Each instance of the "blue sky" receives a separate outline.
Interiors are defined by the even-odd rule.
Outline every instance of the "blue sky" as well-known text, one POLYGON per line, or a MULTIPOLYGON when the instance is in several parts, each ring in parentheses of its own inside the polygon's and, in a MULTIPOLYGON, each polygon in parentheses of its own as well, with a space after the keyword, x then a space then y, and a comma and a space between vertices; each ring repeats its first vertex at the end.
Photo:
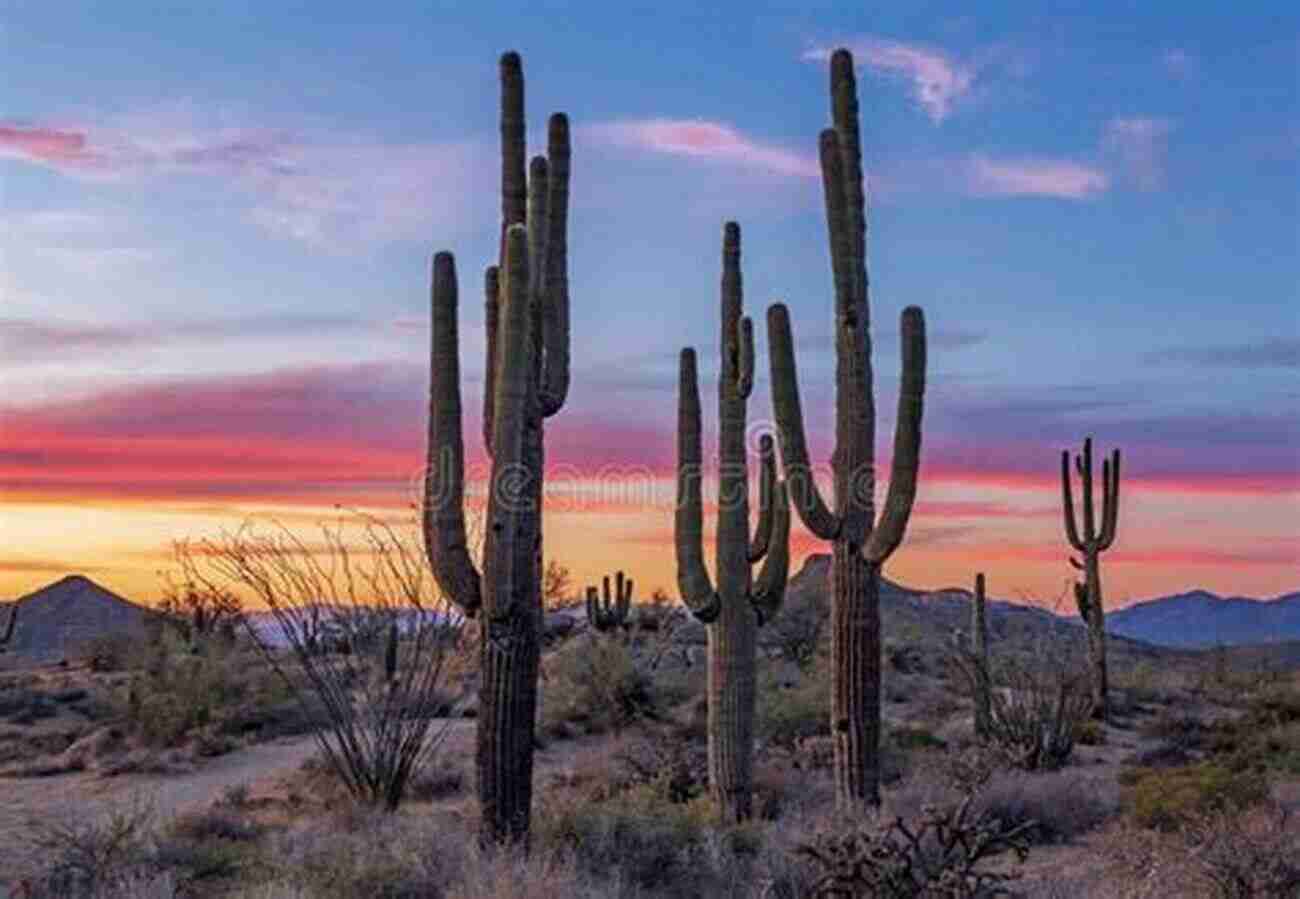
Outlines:
MULTIPOLYGON (((897 314, 908 303, 925 307, 932 338, 928 439, 935 470, 1018 476, 1087 433, 1127 447, 1138 479, 1255 484, 1267 535, 1294 542, 1300 428, 1297 165, 1300 148, 1300 16, 1287 5, 1057 4, 982 4, 974 15, 953 4, 645 4, 347 3, 88 4, 0 2, 0 292, 0 358, 14 459, 33 436, 65 433, 70 404, 110 393, 126 412, 86 440, 141 433, 148 411, 130 401, 164 389, 313 372, 312 401, 322 405, 364 365, 381 367, 371 414, 394 421, 421 390, 427 345, 427 265, 434 249, 453 249, 461 265, 466 370, 481 370, 480 267, 496 254, 496 57, 509 47, 524 55, 532 136, 554 109, 569 112, 576 131, 570 259, 574 302, 575 391, 556 429, 608 435, 578 455, 660 463, 671 438, 676 350, 716 344, 718 247, 724 219, 742 223, 748 311, 757 319, 772 299, 791 303, 813 423, 825 425, 831 290, 814 146, 828 119, 824 50, 849 45, 857 56, 871 197, 869 247, 882 414, 890 428, 897 314)), ((13 467, 3 480, 15 492, 45 480, 13 467)), ((234 439, 257 441, 269 426, 250 416, 234 439)), ((750 416, 761 416, 767 400, 761 383, 750 416)))

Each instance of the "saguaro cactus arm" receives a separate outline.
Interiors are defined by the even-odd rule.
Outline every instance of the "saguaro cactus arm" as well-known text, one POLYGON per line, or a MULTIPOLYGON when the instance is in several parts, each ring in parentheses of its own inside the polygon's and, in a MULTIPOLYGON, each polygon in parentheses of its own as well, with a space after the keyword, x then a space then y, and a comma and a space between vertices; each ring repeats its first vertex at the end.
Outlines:
POLYGON ((901 317, 901 338, 902 370, 890 481, 887 497, 878 523, 867 542, 864 552, 869 561, 879 564, 884 562, 902 542, 915 497, 919 470, 926 363, 926 342, 924 318, 921 308, 913 306, 905 309, 901 317))
POLYGON ((770 547, 752 591, 751 600, 760 627, 778 614, 784 600, 789 568, 789 538, 791 518, 788 490, 785 483, 781 482, 772 489, 773 504, 772 527, 770 547))
POLYGON ((779 303, 769 307, 767 315, 772 398, 785 479, 791 502, 806 526, 820 539, 833 540, 838 534, 841 522, 828 508, 815 482, 809 459, 804 428, 792 334, 787 306, 779 303))
POLYGON ((550 118, 548 129, 549 193, 548 204, 549 228, 545 267, 543 319, 545 355, 539 397, 543 416, 548 417, 559 411, 566 400, 570 382, 570 304, 567 271, 567 227, 571 154, 568 118, 558 112, 550 118))
MULTIPOLYGON (((529 511, 526 497, 528 485, 519 483, 520 473, 526 471, 523 462, 523 432, 525 419, 529 412, 530 388, 534 363, 528 295, 529 269, 527 228, 522 225, 513 225, 506 232, 505 276, 498 351, 499 369, 496 380, 494 443, 495 451, 489 488, 491 497, 488 508, 488 575, 494 582, 493 594, 502 605, 486 610, 491 618, 497 620, 507 617, 514 597, 524 594, 523 582, 535 577, 529 554, 519 552, 516 547, 522 516, 529 511)), ((530 472, 527 476, 538 477, 540 473, 530 472)))
POLYGON ((1117 447, 1110 459, 1103 462, 1103 520, 1102 531, 1098 538, 1098 550, 1108 550, 1116 537, 1119 505, 1120 451, 1117 447))
POLYGON ((524 98, 524 80, 521 58, 516 51, 508 51, 502 55, 499 63, 501 96, 500 111, 501 169, 501 224, 499 254, 499 264, 504 268, 507 230, 513 225, 525 223, 527 212, 526 146, 526 128, 524 98))
POLYGON ((499 286, 499 267, 490 265, 485 271, 484 285, 485 299, 485 319, 486 353, 485 380, 482 404, 482 427, 484 447, 488 455, 492 454, 492 434, 494 423, 495 378, 497 361, 496 346, 500 307, 499 286))
POLYGON ((1062 450, 1061 459, 1062 503, 1065 529, 1068 541, 1073 549, 1084 554, 1087 550, 1086 545, 1080 538, 1075 519, 1069 450, 1062 450))
POLYGON ((473 617, 482 605, 481 579, 469 555, 464 518, 464 454, 460 392, 457 283, 454 260, 450 253, 440 252, 434 257, 431 295, 432 317, 432 339, 429 418, 423 511, 423 528, 427 555, 435 578, 446 595, 468 616, 473 617))
MULTIPOLYGON (((772 537, 774 492, 777 480, 774 443, 770 435, 764 434, 760 440, 760 473, 759 482, 760 504, 760 515, 754 535, 750 543, 748 554, 749 562, 754 563, 762 560, 768 551, 772 537)), ((781 489, 786 489, 783 483, 781 489)))
POLYGON ((716 620, 721 609, 720 598, 715 591, 704 562, 703 541, 701 417, 696 356, 694 349, 686 348, 681 351, 679 379, 678 454, 678 483, 675 519, 675 546, 679 588, 684 602, 695 617, 706 624, 716 620))

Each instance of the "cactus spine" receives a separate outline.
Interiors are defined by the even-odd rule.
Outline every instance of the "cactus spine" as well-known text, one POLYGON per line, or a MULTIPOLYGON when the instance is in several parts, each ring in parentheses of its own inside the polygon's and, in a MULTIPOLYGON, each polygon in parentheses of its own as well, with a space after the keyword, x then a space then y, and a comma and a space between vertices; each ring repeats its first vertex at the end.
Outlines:
POLYGON ((717 589, 713 585, 703 559, 701 412, 695 351, 685 347, 680 358, 678 445, 678 495, 675 534, 679 589, 691 613, 708 627, 708 755, 710 791, 724 820, 741 822, 752 815, 752 762, 755 698, 756 628, 777 614, 784 597, 789 560, 789 503, 784 483, 777 484, 772 438, 764 436, 761 442, 760 517, 754 538, 749 533, 748 474, 745 441, 747 400, 752 390, 754 361, 752 323, 742 316, 740 229, 734 222, 724 226, 721 296, 721 367, 719 376, 720 462, 716 549, 717 589), (756 582, 750 566, 761 559, 764 563, 756 582))
POLYGON ((974 591, 972 597, 971 643, 969 649, 974 662, 973 669, 975 675, 974 694, 974 727, 976 736, 983 738, 989 736, 991 716, 991 694, 985 585, 985 575, 981 572, 976 575, 974 591))
POLYGON ((1082 532, 1077 525, 1074 512, 1070 470, 1070 452, 1062 451, 1061 468, 1063 511, 1066 535, 1070 545, 1083 559, 1070 557, 1071 565, 1084 573, 1084 581, 1074 583, 1074 592, 1079 611, 1086 627, 1094 717, 1105 721, 1108 715, 1108 686, 1103 598, 1100 577, 1100 555, 1112 545, 1116 535, 1119 501, 1120 451, 1115 449, 1110 458, 1103 459, 1103 500, 1100 528, 1097 523, 1093 493, 1092 460, 1092 439, 1084 440, 1083 452, 1075 457, 1075 466, 1082 485, 1082 532))
POLYGON ((603 602, 599 589, 593 586, 588 587, 586 593, 586 614, 591 627, 600 632, 606 632, 628 626, 633 590, 633 580, 625 577, 623 571, 617 571, 613 591, 609 576, 603 577, 603 602))
POLYGON ((530 826, 534 733, 540 654, 542 557, 541 513, 544 461, 543 421, 563 408, 569 384, 569 305, 567 271, 567 215, 570 154, 568 118, 558 113, 549 120, 547 156, 534 158, 525 173, 524 84, 520 56, 511 51, 501 56, 502 219, 499 264, 488 269, 485 277, 487 346, 483 425, 485 442, 492 459, 482 577, 469 556, 464 517, 464 454, 460 395, 456 273, 450 253, 438 253, 433 263, 431 385, 424 513, 425 546, 439 586, 466 615, 480 617, 480 683, 476 759, 483 842, 526 842, 530 826))
POLYGON ((880 673, 879 583, 881 566, 902 542, 915 496, 919 465, 926 350, 924 318, 919 307, 907 307, 901 315, 902 372, 890 484, 880 520, 874 521, 875 427, 865 240, 865 207, 855 80, 852 55, 842 48, 833 54, 830 67, 833 127, 820 133, 819 148, 836 296, 836 446, 832 458, 835 510, 828 508, 814 483, 805 437, 788 309, 780 303, 769 308, 768 317, 773 402, 784 468, 792 503, 813 535, 832 542, 832 680, 831 717, 837 802, 843 807, 879 803, 880 673))

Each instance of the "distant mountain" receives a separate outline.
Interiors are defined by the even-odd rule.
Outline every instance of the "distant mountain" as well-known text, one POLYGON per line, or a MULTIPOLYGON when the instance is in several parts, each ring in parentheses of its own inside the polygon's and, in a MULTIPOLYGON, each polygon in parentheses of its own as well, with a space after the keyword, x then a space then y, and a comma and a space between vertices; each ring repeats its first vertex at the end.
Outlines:
POLYGON ((1164 646, 1190 648, 1288 642, 1300 640, 1300 592, 1288 594, 1269 600, 1240 597, 1224 597, 1202 590, 1158 598, 1108 613, 1106 617, 1108 632, 1164 646))
MULTIPOLYGON (((21 607, 13 639, 7 648, 9 653, 40 661, 56 661, 64 657, 68 651, 93 638, 106 635, 142 633, 151 611, 124 598, 81 575, 71 575, 15 600, 21 607)), ((5 620, 15 603, 7 603, 2 614, 5 620)))

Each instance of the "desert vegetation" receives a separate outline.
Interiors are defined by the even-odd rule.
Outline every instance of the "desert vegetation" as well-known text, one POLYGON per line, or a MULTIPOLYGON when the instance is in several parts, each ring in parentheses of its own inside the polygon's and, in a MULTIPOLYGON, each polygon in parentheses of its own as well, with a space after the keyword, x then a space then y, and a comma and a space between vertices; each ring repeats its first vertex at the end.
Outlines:
POLYGON ((487 328, 483 439, 493 462, 479 544, 467 505, 455 258, 441 251, 432 259, 429 439, 418 524, 347 514, 312 543, 291 528, 271 525, 180 543, 165 599, 141 638, 102 637, 56 665, 0 672, 1 884, 11 896, 116 899, 359 897, 455 899, 571 897, 983 899, 987 897, 1297 897, 1300 887, 1300 673, 1244 653, 1173 651, 1106 637, 1098 557, 1114 543, 1119 510, 1119 450, 1103 462, 1101 519, 1094 505, 1090 439, 1075 464, 1082 491, 1082 527, 1074 519, 1069 452, 1061 467, 1065 537, 1085 580, 1072 586, 1083 625, 990 601, 983 572, 970 590, 921 595, 887 582, 881 569, 904 540, 920 477, 927 342, 921 309, 901 313, 901 374, 889 486, 878 516, 875 507, 875 420, 858 101, 852 54, 839 49, 829 64, 832 126, 820 134, 820 159, 835 290, 836 436, 830 505, 812 476, 788 310, 778 303, 767 314, 776 437, 758 441, 758 514, 752 523, 746 423, 755 374, 753 323, 743 313, 740 225, 723 226, 718 386, 719 488, 714 575, 705 567, 702 422, 696 352, 679 356, 675 542, 680 603, 660 594, 640 603, 622 570, 567 605, 572 577, 556 558, 543 565, 544 422, 566 406, 570 374, 567 233, 570 149, 568 118, 550 118, 546 153, 526 165, 523 69, 518 53, 500 58, 502 166, 499 256, 484 274, 487 328), (790 578, 791 505, 808 530, 831 547, 790 578))

